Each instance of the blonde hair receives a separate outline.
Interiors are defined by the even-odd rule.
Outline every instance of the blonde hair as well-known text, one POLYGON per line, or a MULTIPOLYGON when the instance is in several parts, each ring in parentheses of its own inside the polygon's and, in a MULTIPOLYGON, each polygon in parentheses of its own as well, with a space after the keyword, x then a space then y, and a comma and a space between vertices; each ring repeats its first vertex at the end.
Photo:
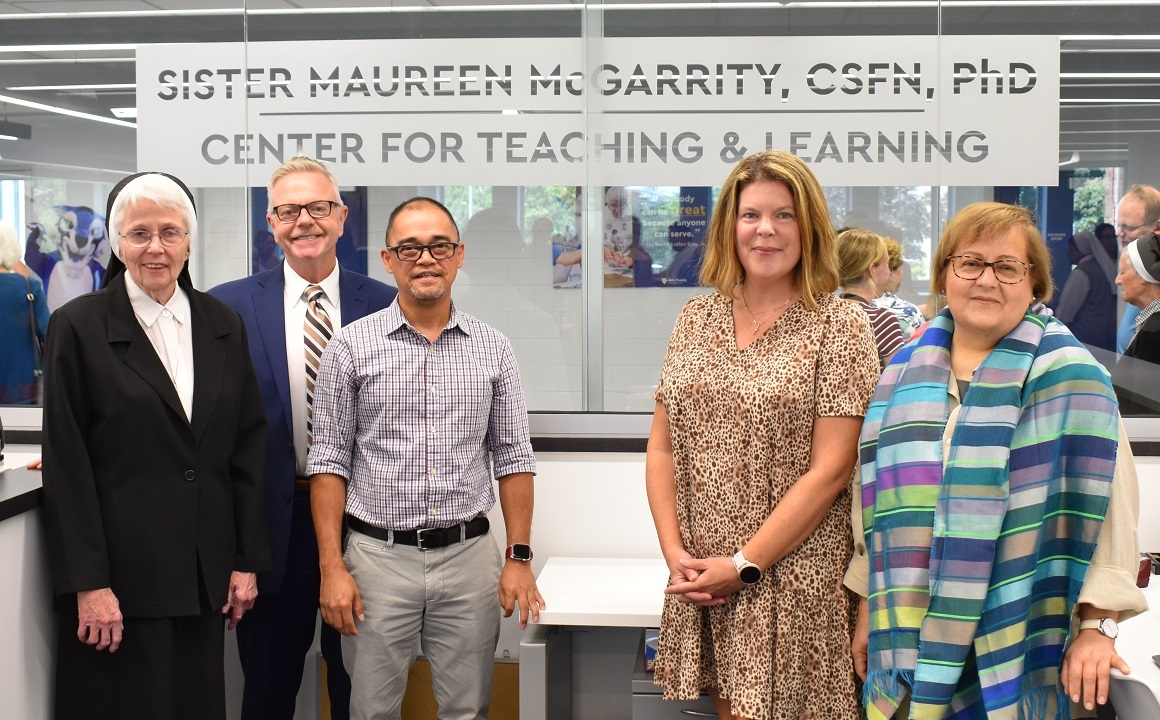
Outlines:
MULTIPOLYGON (((302 172, 313 172, 324 176, 332 185, 334 192, 333 200, 341 203, 341 196, 338 184, 334 176, 325 165, 315 159, 305 156, 296 156, 282 164, 273 172, 267 186, 267 194, 268 198, 267 213, 273 212, 272 199, 275 185, 279 181, 289 175, 302 172)), ((319 201, 327 198, 314 198, 319 201)))
POLYGON ((1023 207, 994 202, 979 202, 967 206, 958 212, 947 224, 932 259, 931 291, 939 296, 945 294, 949 259, 960 252, 963 248, 983 238, 1003 235, 1017 227, 1024 235, 1028 261, 1031 267, 1028 271, 1033 297, 1044 303, 1050 302, 1053 292, 1051 273, 1051 256, 1037 228, 1034 215, 1023 207))
POLYGON ((866 279, 877 293, 873 280, 865 277, 869 268, 881 261, 887 252, 884 242, 878 235, 868 230, 857 228, 852 228, 840 232, 836 238, 840 283, 843 288, 858 284, 866 279))
POLYGON ((1145 212, 1145 224, 1152 225, 1160 220, 1160 191, 1151 186, 1139 184, 1136 184, 1128 188, 1123 197, 1130 197, 1143 205, 1145 212))
POLYGON ((898 269, 904 262, 902 254, 903 249, 900 242, 888 236, 880 236, 886 246, 887 253, 889 257, 888 266, 892 272, 898 269))
POLYGON ((16 231, 12 224, 5 220, 0 220, 0 266, 10 270, 20 261, 20 249, 16 231))
POLYGON ((744 278, 744 269, 737 255, 736 246, 737 213, 741 191, 750 184, 761 181, 776 181, 785 185, 793 198, 798 228, 801 239, 801 261, 795 272, 806 307, 812 309, 817 306, 816 295, 833 292, 838 286, 838 270, 834 242, 834 233, 822 188, 808 166, 795 155, 783 151, 770 150, 745 157, 733 168, 723 185, 714 210, 706 242, 706 252, 700 275, 700 284, 713 287, 722 294, 732 297, 736 287, 744 278))

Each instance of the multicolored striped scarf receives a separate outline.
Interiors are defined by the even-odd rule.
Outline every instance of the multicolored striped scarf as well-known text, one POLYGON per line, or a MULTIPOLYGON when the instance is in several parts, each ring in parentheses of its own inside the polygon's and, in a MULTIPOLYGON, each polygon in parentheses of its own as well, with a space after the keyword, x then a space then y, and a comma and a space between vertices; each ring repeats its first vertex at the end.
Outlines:
POLYGON ((870 720, 891 718, 909 691, 911 719, 941 718, 1068 718, 1069 707, 1058 678, 1073 609, 1106 511, 1118 440, 1118 407, 1106 372, 1060 322, 1037 303, 977 369, 962 404, 944 471, 942 440, 949 414, 950 346, 955 323, 946 309, 937 316, 923 336, 897 353, 884 372, 867 413, 860 441, 863 519, 870 562, 869 598, 870 608, 869 673, 863 694, 870 720))

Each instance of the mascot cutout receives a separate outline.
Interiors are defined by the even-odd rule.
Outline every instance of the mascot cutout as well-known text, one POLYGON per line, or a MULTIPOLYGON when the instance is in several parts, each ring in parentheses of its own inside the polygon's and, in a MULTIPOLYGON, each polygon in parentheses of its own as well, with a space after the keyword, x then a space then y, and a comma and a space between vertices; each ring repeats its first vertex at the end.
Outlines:
POLYGON ((25 255, 25 264, 42 278, 46 289, 46 301, 51 312, 72 299, 100 288, 104 270, 102 261, 107 262, 109 251, 105 219, 85 206, 56 206, 59 216, 54 237, 38 222, 30 223, 25 255))

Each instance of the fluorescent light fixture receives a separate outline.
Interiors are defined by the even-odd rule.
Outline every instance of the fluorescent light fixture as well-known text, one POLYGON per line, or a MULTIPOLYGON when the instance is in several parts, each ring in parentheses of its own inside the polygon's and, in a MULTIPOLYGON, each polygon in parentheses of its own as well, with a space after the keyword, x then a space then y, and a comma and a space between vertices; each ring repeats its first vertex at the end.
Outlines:
POLYGON ((521 112, 517 109, 502 109, 501 114, 506 116, 517 115, 521 112))
POLYGON ((118 118, 137 118, 137 107, 119 107, 117 108, 111 108, 111 111, 114 116, 118 118))
POLYGON ((1066 104, 1160 104, 1160 98, 1060 98, 1061 105, 1066 104))
POLYGON ((137 124, 126 121, 54 106, 5 95, 0 95, 0 102, 10 103, 21 106, 68 116, 91 120, 135 129, 137 124))
MULTIPOLYGON (((31 52, 87 52, 121 50, 136 50, 138 44, 85 44, 63 45, 57 44, 55 45, 14 45, 0 46, 0 53, 31 52)), ((0 16, 2 18, 12 16, 0 16)))
POLYGON ((1060 72, 1059 77, 1064 80, 1071 79, 1160 79, 1160 73, 1138 72, 1139 73, 1131 72, 1116 73, 1104 72, 1076 73, 1068 73, 1060 72))
POLYGON ((1059 166, 1062 167, 1080 162, 1080 157, 1078 151, 1072 151, 1070 157, 1066 160, 1059 163, 1059 166))
POLYGON ((31 126, 26 124, 11 122, 3 119, 0 123, 0 139, 11 140, 31 140, 31 126))
POLYGON ((6 89, 10 91, 71 91, 88 90, 135 89, 135 83, 120 83, 118 84, 86 84, 64 85, 20 86, 11 86, 6 89))

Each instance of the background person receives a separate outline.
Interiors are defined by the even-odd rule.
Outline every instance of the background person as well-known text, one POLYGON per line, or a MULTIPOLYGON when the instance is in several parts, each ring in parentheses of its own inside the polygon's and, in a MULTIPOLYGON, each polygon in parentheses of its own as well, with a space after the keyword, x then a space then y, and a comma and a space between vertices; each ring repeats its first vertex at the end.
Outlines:
POLYGON ((262 503, 261 462, 266 430, 258 387, 249 359, 245 329, 236 312, 179 278, 198 230, 189 190, 167 175, 146 173, 129 177, 113 190, 109 215, 123 269, 103 289, 70 302, 53 313, 47 340, 43 460, 44 510, 58 621, 55 715, 57 719, 168 718, 198 720, 225 718, 223 613, 233 629, 257 597, 256 572, 267 567, 269 556, 262 503))
POLYGON ((0 405, 37 403, 43 363, 41 348, 46 335, 49 316, 44 290, 40 280, 21 273, 20 250, 14 227, 5 221, 0 221, 0 334, 5 339, 0 346, 0 405))
POLYGON ((1068 240, 1068 260, 1074 267, 1065 284, 1055 309, 1055 316, 1069 328, 1077 340, 1086 345, 1111 351, 1115 350, 1116 304, 1114 276, 1115 261, 1108 256, 1102 244, 1092 232, 1080 231, 1068 240))
POLYGON ((848 489, 856 454, 856 438, 879 368, 866 313, 832 295, 838 283, 832 228, 822 190, 806 165, 792 154, 769 151, 744 158, 726 179, 713 214, 701 282, 718 291, 688 301, 676 322, 660 377, 646 463, 646 491, 670 578, 663 610, 655 678, 667 699, 691 699, 708 689, 722 719, 785 720, 812 717, 851 720, 860 716, 846 639, 852 636, 850 598, 840 586, 848 555, 848 489))
POLYGON ((902 349, 884 370, 860 437, 862 511, 854 519, 856 550, 846 584, 870 601, 861 601, 854 661, 865 681, 868 717, 1017 717, 1035 720, 1057 717, 1057 704, 1070 698, 1089 709, 1106 702, 1109 666, 1129 670, 1114 649, 1115 621, 1148 608, 1135 583, 1138 561, 1136 542, 1137 495, 1134 465, 1105 369, 1042 304, 1051 297, 1050 256, 1029 210, 990 202, 966 206, 948 224, 933 258, 932 292, 946 295, 948 308, 937 315, 920 338, 902 349))
POLYGON ((634 263, 632 248, 634 239, 633 222, 636 218, 629 213, 627 193, 623 187, 613 186, 606 189, 604 198, 603 227, 604 287, 634 287, 634 263))
POLYGON ((848 228, 839 232, 835 239, 842 298, 854 303, 863 309, 870 320, 880 361, 883 368, 889 359, 905 342, 899 317, 890 311, 876 306, 872 301, 879 297, 886 288, 890 275, 886 245, 878 235, 867 230, 856 228, 848 228))
MULTIPOLYGON (((1121 255, 1132 242, 1147 237, 1160 231, 1160 191, 1150 186, 1137 184, 1128 189, 1117 205, 1117 235, 1120 241, 1121 255)), ((1139 308, 1128 303, 1121 319, 1116 338, 1117 352, 1124 354, 1135 332, 1139 308)))
POLYGON ((451 212, 431 198, 412 198, 391 212, 382 260, 400 288, 395 302, 389 308, 340 329, 326 349, 316 387, 314 441, 308 461, 322 576, 321 601, 323 619, 343 634, 343 652, 352 680, 351 717, 398 719, 409 670, 420 647, 430 663, 432 686, 441 717, 484 720, 488 714, 501 609, 509 617, 518 603, 521 628, 544 607, 530 567, 534 461, 519 374, 511 344, 502 334, 454 307, 450 292, 465 255, 451 212), (501 560, 486 517, 495 502, 494 477, 507 531, 506 560, 501 560))
POLYGON ((888 257, 888 265, 890 272, 881 295, 872 302, 875 306, 888 310, 898 318, 905 341, 910 339, 913 334, 925 321, 922 311, 915 305, 897 295, 903 279, 903 270, 905 263, 902 254, 902 244, 890 237, 883 237, 888 257))
MULTIPOLYGON (((274 171, 269 182, 267 220, 286 260, 270 270, 216 287, 209 292, 239 311, 249 331, 249 350, 259 382, 268 428, 265 456, 265 502, 274 567, 258 577, 262 594, 238 629, 237 642, 245 680, 241 716, 244 720, 291 719, 318 621, 320 575, 306 468, 309 439, 307 430, 308 382, 316 367, 305 355, 307 344, 321 342, 310 322, 312 297, 334 329, 387 307, 397 294, 394 288, 338 265, 335 250, 347 216, 335 178, 323 164, 302 156, 290 159, 274 171)), ((332 720, 346 720, 349 714, 350 682, 342 661, 340 635, 323 623, 320 642, 327 669, 327 688, 332 720)))
POLYGON ((1140 311, 1136 320, 1136 330, 1125 352, 1115 366, 1113 377, 1122 415, 1152 415, 1160 411, 1160 400, 1156 388, 1156 378, 1160 363, 1160 304, 1160 236, 1154 235, 1134 241, 1121 256, 1116 282, 1122 290, 1125 301, 1140 311))

